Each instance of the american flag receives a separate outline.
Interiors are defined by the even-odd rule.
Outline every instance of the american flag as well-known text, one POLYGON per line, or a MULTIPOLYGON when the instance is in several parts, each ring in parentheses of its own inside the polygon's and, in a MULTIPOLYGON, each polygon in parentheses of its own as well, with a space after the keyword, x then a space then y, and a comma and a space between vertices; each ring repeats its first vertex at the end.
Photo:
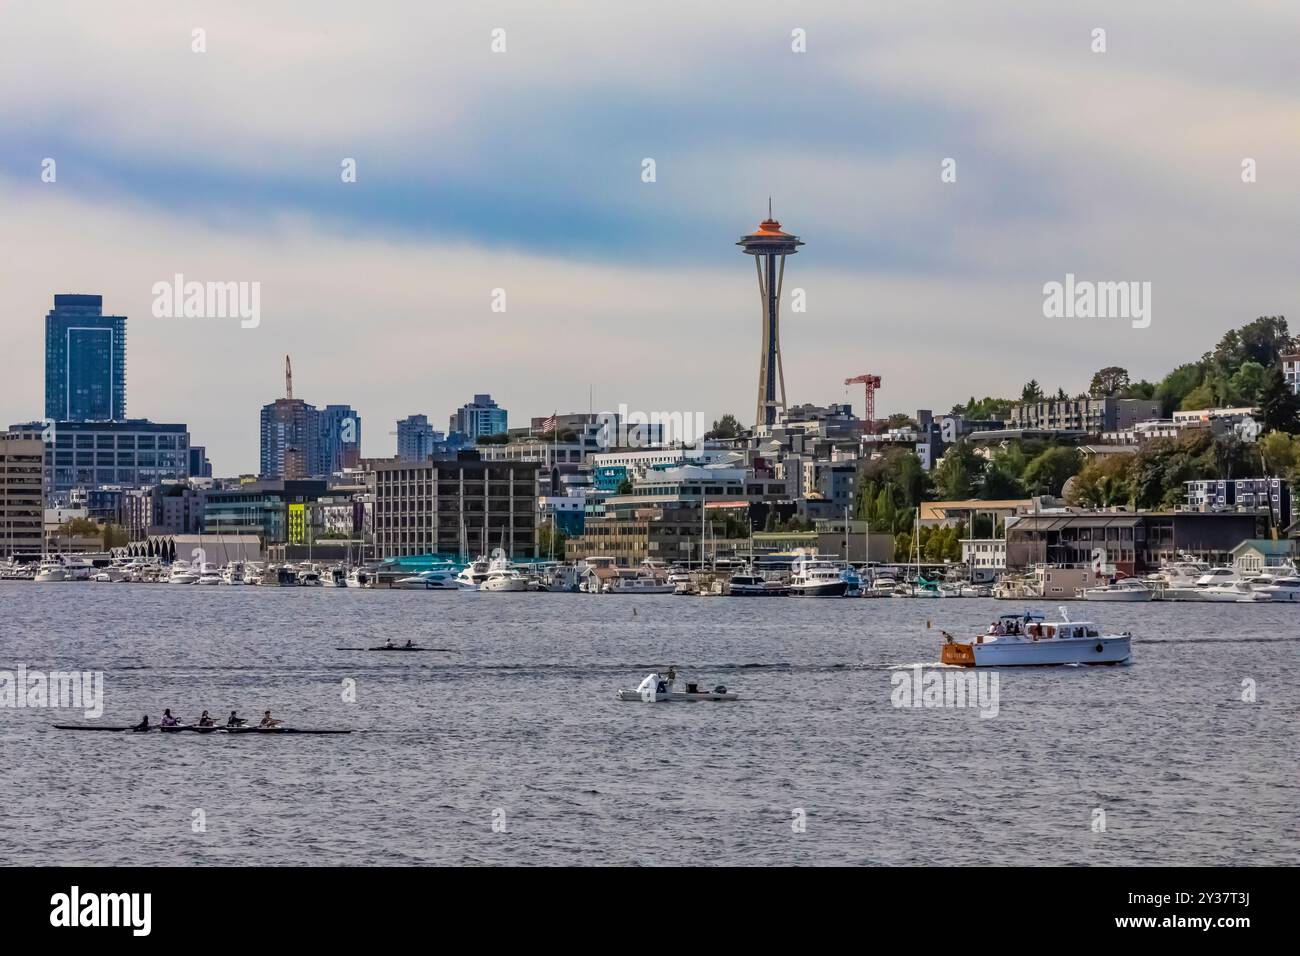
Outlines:
POLYGON ((557 423, 557 418, 554 414, 543 421, 540 430, 544 433, 555 430, 557 423))

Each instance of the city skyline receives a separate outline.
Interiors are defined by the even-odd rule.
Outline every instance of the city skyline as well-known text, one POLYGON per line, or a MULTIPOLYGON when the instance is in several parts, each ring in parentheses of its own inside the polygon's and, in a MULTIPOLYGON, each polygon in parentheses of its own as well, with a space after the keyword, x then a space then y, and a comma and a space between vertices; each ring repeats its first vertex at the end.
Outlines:
POLYGON ((320 402, 346 402, 374 423, 362 455, 393 455, 392 422, 421 412, 437 422, 475 393, 489 392, 519 420, 559 411, 629 407, 732 413, 748 424, 755 367, 753 281, 731 246, 767 209, 809 243, 792 280, 807 293, 807 312, 782 311, 782 355, 790 404, 862 401, 842 380, 868 370, 883 376, 879 413, 945 408, 974 394, 1015 396, 1026 379, 1079 392, 1097 367, 1118 364, 1151 378, 1212 348, 1223 330, 1263 314, 1291 314, 1299 187, 1284 174, 1300 151, 1296 97, 1281 82, 1296 14, 1263 6, 1213 33, 1175 4, 1134 11, 1109 3, 1079 14, 1010 3, 1006 19, 954 7, 943 19, 899 9, 854 13, 828 7, 749 17, 739 5, 691 11, 690 19, 589 8, 561 25, 525 5, 435 14, 409 4, 387 12, 327 4, 338 33, 304 33, 289 14, 180 4, 165 11, 80 9, 65 17, 7 12, 16 28, 0 36, 1 198, 7 213, 0 305, 7 319, 9 387, 0 404, 6 422, 30 421, 41 412, 42 317, 54 293, 97 294, 131 325, 130 415, 186 423, 222 475, 257 470, 257 409, 277 395, 281 355, 298 359, 301 392, 320 402), (1112 320, 1044 319, 1043 284, 1074 274, 1096 281, 1151 281, 1155 316, 1147 330, 1112 320), (253 329, 231 319, 154 318, 151 287, 180 273, 201 281, 261 282, 263 320, 253 329), (761 95, 745 79, 759 65, 782 83, 761 95), (507 29, 506 53, 492 54, 490 30, 507 29), (90 66, 106 56, 125 66, 108 77, 90 66), (340 182, 340 162, 356 159, 357 183, 340 182), (1109 49, 1094 53, 1091 32, 1105 27, 1109 49), (1242 182, 1244 159, 1258 162, 1258 181, 1242 182), (806 30, 806 53, 791 50, 793 29, 806 30), (190 49, 195 27, 206 30, 206 52, 190 49), (956 182, 941 181, 944 159, 955 158, 956 182), (41 181, 44 159, 57 161, 56 181, 41 181), (492 312, 494 289, 507 292, 507 311, 492 312), (1008 367, 1021 352, 1035 355, 1030 369, 1008 367), (456 102, 435 95, 455 75, 456 102), (655 159, 655 182, 642 182, 644 159, 655 159))

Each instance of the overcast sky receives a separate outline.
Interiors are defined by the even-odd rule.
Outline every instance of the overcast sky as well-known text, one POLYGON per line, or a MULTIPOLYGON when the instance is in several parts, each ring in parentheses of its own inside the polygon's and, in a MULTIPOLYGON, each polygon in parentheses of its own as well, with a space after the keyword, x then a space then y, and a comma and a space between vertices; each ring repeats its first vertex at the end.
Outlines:
POLYGON ((1016 394, 1027 379, 1081 391, 1097 368, 1116 363, 1151 379, 1211 348, 1223 330, 1265 313, 1295 315, 1300 263, 1300 7, 1270 2, 1181 3, 903 2, 396 2, 57 2, 0 5, 0 311, 4 324, 0 426, 43 415, 43 318, 57 292, 103 293, 106 311, 128 315, 128 414, 187 423, 221 475, 257 469, 259 406, 281 395, 283 354, 293 354, 296 395, 317 404, 350 403, 362 414, 364 455, 392 455, 396 418, 423 412, 441 429, 454 406, 489 391, 519 424, 555 412, 618 407, 753 417, 760 339, 754 268, 733 243, 765 216, 769 193, 778 219, 808 244, 788 264, 787 285, 806 289, 807 312, 782 316, 785 374, 790 403, 863 400, 843 379, 867 371, 883 376, 878 412, 944 409, 973 395, 1016 394), (245 330, 237 320, 154 318, 152 285, 179 272, 188 280, 261 282, 261 326, 245 330), (1152 322, 1043 318, 1043 283, 1079 279, 1152 282, 1152 322), (340 182, 343 158, 357 160, 357 183, 340 182), (956 159, 957 182, 941 182, 941 162, 956 159), (506 313, 490 311, 494 288, 506 289, 506 313), (41 182, 43 159, 56 160, 57 181, 41 182), (806 30, 806 53, 792 52, 792 30, 806 30), (492 52, 492 29, 505 29, 505 53, 492 52), (1257 182, 1242 183, 1245 158, 1256 161, 1257 182), (656 182, 642 182, 643 159, 655 159, 656 182), (206 31, 206 53, 192 51, 194 29, 206 31), (1094 28, 1105 29, 1106 53, 1094 53, 1094 28))

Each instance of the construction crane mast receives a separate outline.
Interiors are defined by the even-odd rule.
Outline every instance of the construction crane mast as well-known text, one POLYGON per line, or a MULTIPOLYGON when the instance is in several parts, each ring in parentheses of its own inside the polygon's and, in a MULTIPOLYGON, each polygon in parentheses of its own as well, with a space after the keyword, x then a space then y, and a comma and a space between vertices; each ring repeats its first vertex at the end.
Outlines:
POLYGON ((865 386, 865 420, 868 433, 875 433, 875 415, 874 398, 875 392, 881 385, 882 381, 880 376, 868 373, 845 379, 844 385, 861 384, 865 386))

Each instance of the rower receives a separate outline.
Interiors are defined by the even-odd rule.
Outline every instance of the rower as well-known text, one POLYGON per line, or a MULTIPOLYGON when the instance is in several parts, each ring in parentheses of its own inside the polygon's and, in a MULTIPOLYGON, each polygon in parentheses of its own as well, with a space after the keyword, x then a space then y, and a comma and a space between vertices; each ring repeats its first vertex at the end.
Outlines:
POLYGON ((208 711, 204 710, 198 722, 198 726, 203 727, 210 727, 214 726, 214 721, 210 716, 208 711))
POLYGON ((141 723, 132 727, 131 730, 138 732, 147 732, 150 728, 149 719, 148 714, 144 715, 141 723))
POLYGON ((278 727, 281 721, 272 718, 270 710, 266 710, 259 726, 262 728, 273 728, 278 727))
POLYGON ((404 646, 405 649, 411 649, 415 646, 412 640, 408 639, 408 640, 404 646))
POLYGON ((236 711, 232 709, 226 727, 238 727, 246 724, 246 720, 238 717, 236 711))
POLYGON ((390 637, 386 642, 384 646, 387 649, 395 649, 396 646, 390 637))
POLYGON ((170 709, 165 709, 160 725, 164 727, 179 726, 179 721, 171 714, 170 709))

